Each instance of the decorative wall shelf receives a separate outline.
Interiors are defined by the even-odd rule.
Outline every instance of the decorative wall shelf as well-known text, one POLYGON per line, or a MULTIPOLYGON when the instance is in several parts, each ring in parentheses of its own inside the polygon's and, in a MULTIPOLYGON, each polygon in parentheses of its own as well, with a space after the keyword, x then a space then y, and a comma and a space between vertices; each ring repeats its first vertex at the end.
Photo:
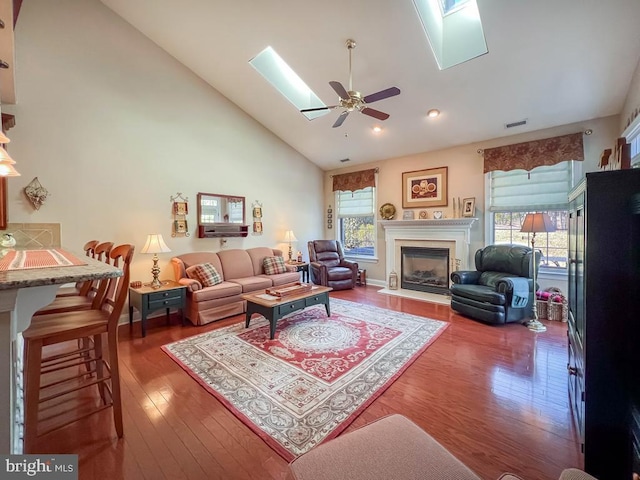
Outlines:
POLYGON ((199 225, 198 230, 198 237, 202 238, 238 237, 248 237, 248 225, 228 224, 212 224, 210 225, 199 225))

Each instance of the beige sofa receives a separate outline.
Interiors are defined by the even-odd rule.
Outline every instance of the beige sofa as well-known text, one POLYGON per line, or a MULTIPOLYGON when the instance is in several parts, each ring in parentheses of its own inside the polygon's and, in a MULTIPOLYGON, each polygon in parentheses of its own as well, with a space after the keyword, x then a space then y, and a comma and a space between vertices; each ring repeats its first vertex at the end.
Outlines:
POLYGON ((197 252, 184 254, 171 258, 176 281, 187 286, 187 302, 185 314, 194 325, 203 325, 230 316, 246 312, 246 301, 242 299, 240 295, 261 290, 275 286, 283 286, 292 284, 300 280, 296 267, 289 267, 286 273, 268 275, 264 273, 263 262, 265 257, 272 256, 283 256, 280 250, 263 247, 245 249, 238 249, 222 250, 218 252, 197 252), (196 280, 187 277, 186 268, 204 263, 210 263, 222 277, 222 283, 213 286, 205 287, 196 280))
MULTIPOLYGON (((360 428, 317 446, 294 460, 289 466, 287 480, 466 480, 481 480, 479 477, 417 425, 402 415, 394 414, 379 419, 360 428)), ((579 470, 571 468, 563 471, 558 480, 596 480, 595 478, 579 470)), ((499 480, 523 480, 521 477, 508 473, 501 475, 499 480)))

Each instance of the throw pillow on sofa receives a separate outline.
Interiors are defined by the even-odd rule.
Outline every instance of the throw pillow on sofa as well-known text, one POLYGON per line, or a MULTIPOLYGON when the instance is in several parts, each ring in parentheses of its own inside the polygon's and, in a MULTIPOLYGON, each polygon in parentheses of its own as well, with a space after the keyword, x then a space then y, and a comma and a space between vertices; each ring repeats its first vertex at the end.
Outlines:
POLYGON ((198 281, 205 287, 213 286, 222 283, 222 277, 210 263, 204 263, 189 267, 186 271, 188 277, 198 281))
POLYGON ((284 257, 276 256, 271 257, 265 257, 263 261, 263 266, 265 274, 270 275, 284 273, 288 272, 283 258, 284 257))

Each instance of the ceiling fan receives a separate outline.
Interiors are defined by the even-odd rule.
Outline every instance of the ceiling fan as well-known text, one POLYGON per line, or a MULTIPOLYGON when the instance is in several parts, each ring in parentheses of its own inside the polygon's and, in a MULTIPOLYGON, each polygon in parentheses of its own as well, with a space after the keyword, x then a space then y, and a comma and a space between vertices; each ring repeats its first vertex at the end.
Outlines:
POLYGON ((338 108, 343 108, 344 110, 340 115, 333 125, 333 128, 340 127, 350 112, 357 110, 362 113, 383 121, 389 118, 389 114, 368 107, 368 104, 401 94, 400 88, 392 87, 363 97, 361 93, 352 89, 352 51, 356 46, 356 42, 350 38, 345 42, 349 53, 349 90, 347 91, 341 83, 336 81, 330 81, 329 84, 339 96, 339 103, 336 105, 316 108, 302 109, 301 113, 325 110, 330 110, 338 108))

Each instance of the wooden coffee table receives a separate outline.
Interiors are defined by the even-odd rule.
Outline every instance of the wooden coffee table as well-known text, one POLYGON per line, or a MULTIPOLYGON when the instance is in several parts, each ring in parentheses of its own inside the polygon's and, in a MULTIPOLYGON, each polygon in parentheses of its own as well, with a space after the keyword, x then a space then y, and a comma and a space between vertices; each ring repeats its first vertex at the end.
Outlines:
POLYGON ((245 327, 248 328, 250 323, 251 317, 254 313, 261 314, 270 321, 270 339, 274 339, 277 321, 286 315, 313 305, 324 304, 328 316, 330 316, 329 292, 333 288, 322 286, 318 286, 314 285, 310 291, 299 294, 281 298, 266 294, 264 291, 257 293, 246 294, 241 297, 247 301, 247 306, 245 327))

